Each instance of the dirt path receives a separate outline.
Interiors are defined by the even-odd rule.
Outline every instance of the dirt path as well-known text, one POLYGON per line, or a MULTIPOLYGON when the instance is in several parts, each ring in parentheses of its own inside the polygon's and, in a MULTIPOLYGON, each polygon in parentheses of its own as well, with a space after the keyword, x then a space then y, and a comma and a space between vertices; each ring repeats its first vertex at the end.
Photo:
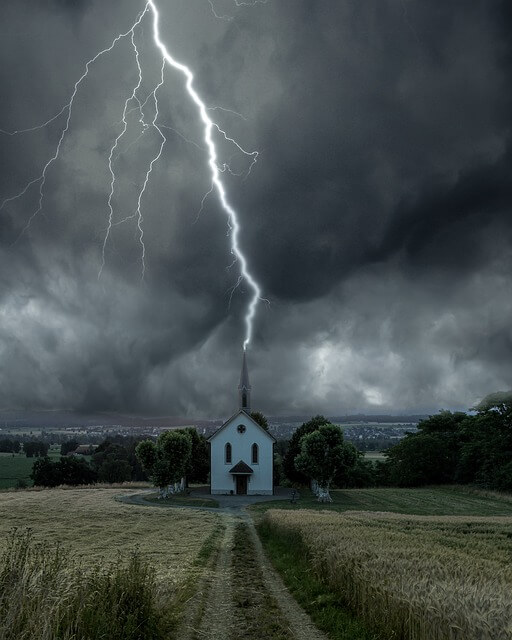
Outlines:
POLYGON ((297 603, 291 595, 280 577, 274 569, 264 553, 262 545, 252 521, 248 518, 247 523, 253 542, 257 557, 258 563, 262 572, 265 584, 267 588, 277 603, 283 615, 286 620, 295 640, 327 640, 326 636, 318 630, 308 615, 297 603))
POLYGON ((198 639, 219 640, 228 640, 232 637, 233 619, 231 572, 231 557, 235 522, 235 518, 226 516, 226 528, 221 542, 216 564, 213 573, 207 581, 206 587, 208 591, 204 612, 199 627, 193 636, 198 639))
POLYGON ((238 515, 229 514, 223 515, 226 527, 214 565, 204 579, 198 595, 203 601, 197 605, 202 609, 196 628, 189 627, 183 635, 191 640, 307 640, 327 640, 326 636, 317 629, 309 617, 295 601, 266 557, 251 518, 243 511, 238 515))
MULTIPOLYGON (((215 558, 212 564, 204 569, 204 575, 198 586, 194 605, 195 611, 190 610, 189 620, 184 620, 181 637, 186 640, 327 640, 327 636, 320 632, 308 616, 291 595, 266 556, 252 520, 241 505, 237 508, 202 509, 219 513, 226 526, 215 558)), ((147 502, 142 494, 119 497, 123 502, 157 508, 187 508, 147 502)))

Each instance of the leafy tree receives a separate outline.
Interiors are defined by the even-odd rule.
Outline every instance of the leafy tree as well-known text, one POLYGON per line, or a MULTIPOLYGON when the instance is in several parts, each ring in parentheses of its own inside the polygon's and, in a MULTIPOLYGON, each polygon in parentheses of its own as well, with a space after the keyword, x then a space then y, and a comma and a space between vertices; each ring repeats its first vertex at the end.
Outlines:
POLYGON ((285 456, 288 450, 289 446, 289 441, 281 439, 282 440, 277 440, 277 441, 274 446, 274 448, 275 452, 279 453, 282 458, 285 456))
POLYGON ((114 456, 107 456, 101 464, 98 470, 98 481, 106 483, 116 483, 127 482, 131 480, 132 472, 132 468, 128 460, 117 458, 114 456))
POLYGON ((74 440, 69 440, 67 441, 66 441, 61 444, 60 453, 61 456, 64 456, 76 450, 76 449, 79 445, 78 441, 74 440))
MULTIPOLYGON (((375 486, 377 483, 375 466, 370 460, 366 460, 363 453, 360 452, 354 447, 356 457, 354 465, 349 467, 342 467, 336 475, 334 479, 334 484, 339 488, 361 488, 375 486)), ((347 442, 345 446, 354 446, 347 442)))
POLYGON ((74 457, 62 457, 59 461, 55 463, 60 474, 60 484, 70 485, 73 486, 87 484, 94 484, 97 479, 97 473, 88 463, 85 459, 74 457))
POLYGON ((182 431, 166 431, 159 435, 156 443, 150 440, 146 440, 139 443, 136 448, 136 454, 144 468, 148 471, 154 484, 160 488, 160 497, 165 497, 169 491, 169 485, 177 484, 186 473, 192 451, 192 438, 190 434, 182 431))
POLYGON ((396 445, 386 452, 389 463, 389 477, 391 484, 400 486, 409 487, 434 484, 450 483, 454 481, 455 467, 457 460, 456 456, 446 445, 446 439, 440 434, 424 432, 426 433, 409 434, 396 445))
POLYGON ((280 453, 274 450, 273 478, 273 482, 274 486, 278 486, 282 484, 285 479, 283 468, 283 459, 280 453))
POLYGON ((26 457, 43 457, 47 456, 49 448, 49 444, 41 441, 34 441, 30 441, 24 442, 23 447, 26 457))
POLYGON ((133 437, 124 438, 123 445, 127 451, 128 457, 128 461, 132 468, 132 480, 148 480, 148 475, 144 470, 137 457, 135 452, 137 444, 140 440, 133 437))
POLYGON ((55 463, 51 461, 48 457, 38 459, 34 462, 30 476, 35 486, 54 487, 59 485, 61 480, 59 471, 55 463))
POLYGON ((340 428, 331 424, 324 424, 311 433, 304 435, 301 441, 301 451, 295 460, 296 468, 318 484, 318 500, 323 503, 332 501, 329 492, 330 486, 337 474, 347 473, 349 469, 356 464, 357 453, 353 445, 345 443, 343 439, 343 434, 340 428))
POLYGON ((186 470, 186 476, 187 482, 196 483, 203 483, 207 482, 208 475, 210 468, 210 461, 208 441, 204 436, 199 434, 195 428, 191 427, 179 431, 181 431, 190 437, 192 447, 186 470))
POLYGON ((153 468, 158 458, 157 449, 155 442, 148 439, 143 441, 139 442, 136 448, 136 454, 139 460, 145 469, 151 474, 153 468))
POLYGON ((290 482, 300 484, 308 484, 309 480, 308 476, 297 469, 295 465, 295 459, 301 450, 300 442, 303 436, 316 430, 322 425, 329 424, 328 419, 321 415, 317 415, 307 422, 302 424, 293 434, 290 440, 288 448, 283 458, 283 469, 286 476, 290 482))
POLYGON ((190 435, 185 433, 181 433, 177 431, 166 431, 161 434, 157 441, 157 446, 162 453, 162 458, 169 463, 171 471, 171 483, 178 483, 186 473, 192 451, 192 444, 190 435))
POLYGON ((476 408, 477 414, 467 419, 461 426, 461 447, 456 477, 458 482, 475 482, 487 488, 508 491, 512 491, 512 392, 499 392, 488 395, 476 408))
POLYGON ((456 433, 459 431, 462 422, 467 419, 467 414, 463 412, 452 412, 445 410, 439 411, 439 413, 419 422, 418 429, 424 433, 439 433, 443 434, 456 433))
POLYGON ((260 412, 251 412, 250 417, 258 424, 264 429, 269 432, 269 427, 267 418, 260 412))
POLYGON ((34 462, 31 475, 34 485, 39 486, 54 487, 63 484, 70 485, 93 484, 96 480, 96 473, 83 458, 67 457, 62 457, 59 461, 53 462, 47 456, 34 462))
POLYGON ((401 486, 420 486, 428 484, 435 484, 452 483, 456 481, 457 469, 460 455, 461 439, 461 431, 468 418, 467 414, 459 412, 442 411, 421 421, 418 426, 418 432, 408 434, 398 443, 386 451, 387 478, 390 484, 401 486))
POLYGON ((152 468, 151 475, 154 485, 158 487, 160 491, 160 497, 167 497, 168 493, 169 493, 168 488, 173 482, 173 471, 169 462, 169 461, 163 458, 158 458, 152 468))
MULTIPOLYGON (((92 457, 92 464, 98 471, 106 460, 121 460, 128 461, 128 453, 126 449, 123 445, 115 443, 106 440, 98 446, 92 457)), ((131 476, 131 470, 130 472, 130 478, 131 476)))
MULTIPOLYGON (((130 452, 126 446, 117 442, 112 442, 106 439, 96 449, 92 457, 92 464, 97 471, 99 481, 109 483, 126 482, 132 480, 133 470, 133 465, 130 460, 130 452)), ((131 458, 136 460, 135 455, 131 458)))
POLYGON ((21 449, 21 442, 16 440, 8 439, 7 438, 0 440, 0 452, 11 453, 18 453, 21 449))

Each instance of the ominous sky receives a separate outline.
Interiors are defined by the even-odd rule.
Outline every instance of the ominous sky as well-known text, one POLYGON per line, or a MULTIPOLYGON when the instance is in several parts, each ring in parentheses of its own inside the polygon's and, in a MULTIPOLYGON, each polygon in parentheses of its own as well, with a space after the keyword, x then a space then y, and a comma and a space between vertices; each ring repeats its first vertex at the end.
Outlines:
MULTIPOLYGON (((162 38, 174 56, 194 69, 196 87, 207 104, 235 111, 210 110, 210 116, 246 149, 260 151, 250 176, 222 175, 241 224, 240 244, 269 304, 259 305, 249 357, 254 407, 270 414, 417 411, 470 407, 487 393, 512 387, 512 138, 512 6, 508 0, 365 0, 275 0, 237 8, 234 0, 212 0, 217 19, 208 0, 159 0, 162 38)), ((168 68, 159 95, 159 124, 168 139, 142 200, 146 271, 143 280, 135 201, 160 138, 151 126, 142 136, 137 110, 128 115, 129 128, 114 154, 113 222, 100 278, 110 185, 109 152, 122 128, 123 105, 137 83, 137 65, 129 37, 122 39, 113 51, 97 60, 78 90, 59 158, 48 168, 43 208, 24 229, 38 207, 39 183, 0 210, 0 408, 59 408, 215 417, 229 415, 236 407, 236 388, 249 292, 244 282, 228 301, 240 269, 232 260, 225 214, 212 194, 198 216, 210 180, 200 121, 179 73, 168 68)), ((53 117, 68 101, 87 61, 132 25, 145 2, 137 0, 3 0, 0 28, 0 128, 7 132, 33 127, 53 117)), ((14 135, 0 134, 0 200, 19 193, 53 155, 66 120, 66 112, 45 128, 14 135)), ((148 16, 135 31, 143 77, 138 96, 143 103, 157 84, 161 65, 148 16)), ((222 163, 229 162, 234 174, 248 171, 248 159, 217 137, 222 163)), ((149 123, 155 111, 151 96, 144 109, 149 123)))

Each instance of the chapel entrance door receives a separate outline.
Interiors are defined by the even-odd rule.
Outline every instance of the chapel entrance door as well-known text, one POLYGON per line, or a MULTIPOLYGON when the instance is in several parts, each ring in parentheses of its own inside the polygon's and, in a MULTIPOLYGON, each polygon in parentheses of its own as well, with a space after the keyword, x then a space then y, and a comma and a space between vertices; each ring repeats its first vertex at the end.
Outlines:
POLYGON ((247 476, 245 475, 237 475, 236 478, 236 495, 247 495, 247 476))

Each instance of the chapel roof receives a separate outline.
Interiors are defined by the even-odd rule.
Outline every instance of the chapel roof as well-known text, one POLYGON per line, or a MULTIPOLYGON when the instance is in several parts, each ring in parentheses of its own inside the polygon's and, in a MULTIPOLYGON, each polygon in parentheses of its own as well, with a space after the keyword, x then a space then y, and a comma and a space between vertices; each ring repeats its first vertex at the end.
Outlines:
POLYGON ((266 430, 253 419, 248 413, 243 410, 239 410, 234 414, 222 425, 208 438, 210 442, 218 435, 239 416, 242 415, 249 419, 253 424, 265 434, 273 441, 276 442, 276 440, 273 435, 266 430))

